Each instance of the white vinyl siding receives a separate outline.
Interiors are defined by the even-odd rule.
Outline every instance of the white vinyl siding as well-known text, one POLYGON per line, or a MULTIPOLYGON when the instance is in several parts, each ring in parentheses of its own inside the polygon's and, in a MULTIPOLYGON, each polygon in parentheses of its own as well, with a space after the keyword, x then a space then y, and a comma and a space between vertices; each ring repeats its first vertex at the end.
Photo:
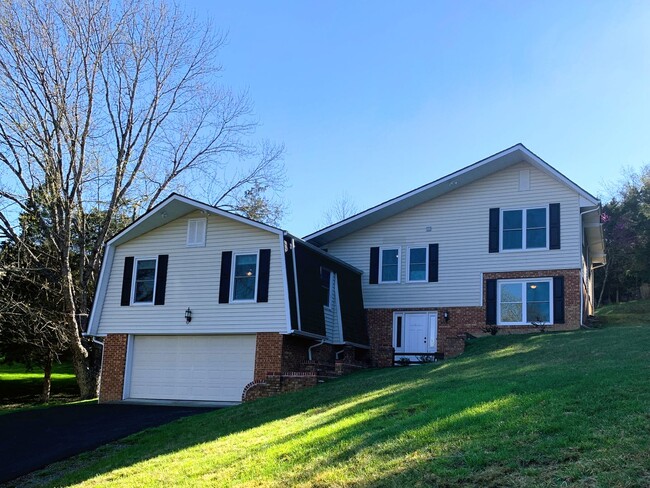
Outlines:
POLYGON ((579 194, 549 175, 526 163, 520 163, 375 224, 326 245, 330 253, 364 271, 362 281, 365 308, 480 306, 482 299, 482 273, 533 270, 580 269, 580 239, 579 194), (531 208, 546 207, 552 203, 560 203, 561 219, 561 249, 530 252, 512 252, 488 253, 489 208, 531 208), (435 283, 406 283, 408 269, 405 265, 400 268, 400 283, 376 285, 368 285, 370 248, 376 246, 384 248, 420 246, 424 242, 439 242, 439 281, 435 283), (530 189, 524 192, 519 192, 520 170, 530 169, 530 189))
POLYGON ((210 236, 205 247, 187 249, 187 219, 195 217, 199 218, 202 214, 197 211, 187 216, 174 220, 116 248, 105 299, 99 321, 98 334, 119 333, 144 334, 162 334, 283 332, 287 330, 282 260, 284 256, 279 235, 217 215, 208 215, 207 220, 207 232, 210 236), (238 302, 226 304, 218 304, 222 251, 257 254, 260 249, 271 249, 268 303, 238 302), (154 307, 120 307, 120 300, 125 256, 151 256, 160 254, 169 254, 166 286, 165 305, 154 307), (192 322, 186 325, 184 313, 189 306, 192 311, 192 322))
POLYGON ((327 338, 334 343, 342 342, 341 333, 340 312, 339 307, 337 283, 337 275, 330 271, 329 303, 329 306, 325 306, 323 307, 327 338))

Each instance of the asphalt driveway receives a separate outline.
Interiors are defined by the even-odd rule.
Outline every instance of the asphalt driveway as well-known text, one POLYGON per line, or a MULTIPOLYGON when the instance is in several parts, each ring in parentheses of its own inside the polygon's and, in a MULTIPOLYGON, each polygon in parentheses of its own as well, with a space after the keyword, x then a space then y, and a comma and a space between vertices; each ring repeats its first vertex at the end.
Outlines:
POLYGON ((147 428, 164 424, 182 417, 208 411, 204 408, 169 406, 114 404, 78 404, 23 411, 0 416, 0 483, 16 478, 52 463, 95 448, 147 428))

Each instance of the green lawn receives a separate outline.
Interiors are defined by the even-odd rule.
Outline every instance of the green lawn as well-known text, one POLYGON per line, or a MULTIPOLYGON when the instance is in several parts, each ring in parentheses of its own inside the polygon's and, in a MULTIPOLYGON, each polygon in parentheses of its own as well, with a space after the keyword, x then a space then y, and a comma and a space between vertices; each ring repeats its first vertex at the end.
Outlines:
MULTIPOLYGON (((43 383, 43 372, 37 368, 28 372, 23 364, 0 364, 0 415, 4 413, 38 405, 43 383)), ((52 375, 51 398, 51 404, 66 403, 78 399, 79 392, 71 364, 66 363, 54 365, 52 375)))
POLYGON ((343 486, 443 486, 650 486, 650 313, 633 324, 572 332, 490 337, 474 340, 460 358, 431 365, 363 371, 310 389, 184 419, 130 437, 32 475, 21 482, 27 485, 142 486, 291 486, 318 487, 343 486))

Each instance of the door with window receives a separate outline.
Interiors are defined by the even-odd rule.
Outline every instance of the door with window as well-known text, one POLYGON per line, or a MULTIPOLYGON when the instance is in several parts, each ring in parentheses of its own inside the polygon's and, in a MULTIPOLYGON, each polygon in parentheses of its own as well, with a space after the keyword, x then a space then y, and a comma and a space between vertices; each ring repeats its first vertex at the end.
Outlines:
POLYGON ((393 343, 395 350, 397 359, 404 357, 408 358, 412 361, 420 361, 419 355, 423 353, 432 353, 437 352, 437 312, 401 312, 394 314, 393 343))

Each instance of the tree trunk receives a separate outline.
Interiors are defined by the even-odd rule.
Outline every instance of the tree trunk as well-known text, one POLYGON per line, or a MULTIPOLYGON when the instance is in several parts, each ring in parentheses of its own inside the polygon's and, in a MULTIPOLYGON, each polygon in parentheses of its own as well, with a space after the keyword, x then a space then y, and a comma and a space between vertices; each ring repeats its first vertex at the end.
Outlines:
POLYGON ((48 403, 50 399, 51 385, 52 360, 52 359, 49 355, 44 366, 44 372, 43 385, 41 397, 41 403, 48 403))
POLYGON ((89 356, 88 352, 81 342, 81 340, 79 340, 72 345, 72 361, 78 386, 80 391, 80 397, 83 399, 89 399, 97 397, 97 379, 90 365, 89 356))
POLYGON ((605 288, 606 288, 610 265, 612 263, 608 262, 605 266, 605 275, 603 279, 601 290, 599 296, 598 302, 596 308, 600 308, 602 300, 605 288))
POLYGON ((80 331, 76 318, 76 306, 74 298, 74 283, 71 268, 67 259, 68 255, 64 255, 62 270, 63 280, 63 288, 67 313, 66 316, 66 326, 69 339, 73 366, 82 399, 89 399, 97 397, 97 379, 92 368, 90 366, 90 361, 89 352, 82 342, 80 331))

